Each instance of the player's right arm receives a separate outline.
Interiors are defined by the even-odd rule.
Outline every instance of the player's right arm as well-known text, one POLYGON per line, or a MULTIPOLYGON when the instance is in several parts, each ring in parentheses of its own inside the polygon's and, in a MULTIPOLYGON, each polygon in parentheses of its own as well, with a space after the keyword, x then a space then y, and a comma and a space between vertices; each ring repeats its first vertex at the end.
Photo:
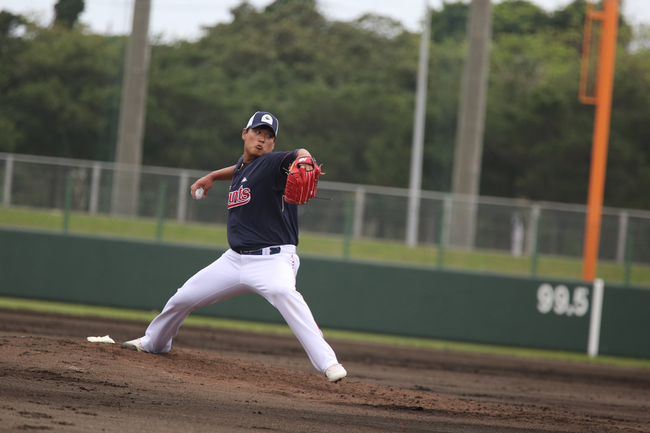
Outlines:
POLYGON ((215 181, 232 180, 234 175, 234 171, 237 165, 235 165, 228 167, 224 168, 214 171, 203 177, 197 180, 191 187, 191 194, 194 195, 195 191, 199 188, 203 188, 204 192, 204 196, 207 196, 207 192, 212 186, 215 181))

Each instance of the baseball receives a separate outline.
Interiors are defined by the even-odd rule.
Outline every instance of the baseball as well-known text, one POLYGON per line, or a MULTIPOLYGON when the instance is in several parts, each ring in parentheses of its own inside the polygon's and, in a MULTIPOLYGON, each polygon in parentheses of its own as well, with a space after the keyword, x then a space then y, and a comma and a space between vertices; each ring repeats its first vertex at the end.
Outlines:
POLYGON ((199 188, 195 191, 194 196, 194 198, 197 199, 197 200, 202 198, 203 196, 203 192, 204 192, 203 188, 199 188))

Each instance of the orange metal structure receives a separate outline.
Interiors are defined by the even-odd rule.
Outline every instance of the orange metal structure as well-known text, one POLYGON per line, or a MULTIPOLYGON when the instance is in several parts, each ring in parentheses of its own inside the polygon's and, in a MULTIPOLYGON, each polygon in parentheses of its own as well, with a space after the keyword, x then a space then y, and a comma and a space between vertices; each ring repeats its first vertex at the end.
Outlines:
POLYGON ((595 105, 595 116, 587 209, 585 236, 583 255, 583 280, 591 281, 595 280, 598 259, 607 156, 611 117, 612 100, 619 12, 619 0, 603 0, 603 11, 594 11, 591 2, 587 2, 587 8, 580 89, 580 100, 584 103, 595 105), (595 94, 591 97, 586 95, 591 25, 592 20, 601 20, 601 31, 599 44, 598 63, 595 94))

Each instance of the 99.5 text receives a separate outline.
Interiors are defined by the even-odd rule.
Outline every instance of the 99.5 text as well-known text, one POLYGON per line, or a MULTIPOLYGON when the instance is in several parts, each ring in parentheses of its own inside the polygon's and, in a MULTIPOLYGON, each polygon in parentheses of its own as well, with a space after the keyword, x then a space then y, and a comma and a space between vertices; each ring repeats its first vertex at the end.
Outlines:
POLYGON ((537 308, 540 313, 546 314, 552 311, 557 315, 576 316, 580 317, 585 315, 589 309, 589 302, 588 297, 589 293, 589 289, 585 287, 577 287, 573 290, 573 294, 572 298, 569 288, 565 285, 559 285, 553 288, 552 284, 544 283, 537 289, 537 308))

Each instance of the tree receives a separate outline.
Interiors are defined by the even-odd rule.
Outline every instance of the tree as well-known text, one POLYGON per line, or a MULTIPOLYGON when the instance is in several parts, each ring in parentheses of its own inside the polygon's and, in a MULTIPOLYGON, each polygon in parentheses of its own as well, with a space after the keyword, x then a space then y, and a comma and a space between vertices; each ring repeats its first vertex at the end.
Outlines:
POLYGON ((17 128, 15 123, 11 117, 12 107, 7 102, 4 97, 6 90, 13 85, 11 77, 12 65, 15 65, 15 58, 21 50, 24 41, 20 38, 15 36, 15 32, 19 26, 29 23, 22 16, 13 14, 4 10, 0 12, 0 102, 0 144, 0 151, 13 152, 22 135, 21 131, 17 128))
POLYGON ((467 25, 469 14, 469 4, 458 1, 454 3, 449 3, 443 0, 442 11, 432 10, 431 15, 431 37, 434 42, 439 43, 447 39, 453 39, 459 41, 465 40, 467 33, 467 25))
POLYGON ((197 42, 155 47, 150 84, 150 105, 145 137, 144 158, 146 163, 182 164, 188 167, 211 169, 215 160, 232 160, 240 155, 241 122, 253 112, 262 109, 273 112, 281 120, 276 150, 310 147, 327 166, 328 177, 333 180, 352 182, 388 184, 397 177, 401 187, 407 184, 408 158, 395 152, 410 140, 417 57, 417 38, 392 21, 369 15, 351 23, 328 22, 317 10, 314 3, 297 0, 282 0, 259 11, 244 3, 233 10, 234 21, 205 29, 207 35, 197 42), (367 168, 372 163, 377 170, 367 168))
POLYGON ((124 43, 123 38, 114 43, 115 39, 96 35, 88 35, 56 28, 49 29, 33 28, 24 40, 19 52, 14 53, 10 67, 0 67, 0 98, 7 109, 0 111, 1 124, 11 124, 17 132, 12 143, 0 135, 0 149, 20 153, 89 159, 102 159, 98 156, 105 154, 103 134, 111 118, 111 105, 120 102, 114 97, 120 93, 119 81, 121 66, 121 51, 124 43))
POLYGON ((521 35, 542 32, 548 29, 551 20, 548 14, 541 8, 525 0, 506 0, 494 6, 493 30, 493 34, 498 35, 512 33, 521 35))
POLYGON ((650 189, 650 131, 647 125, 647 114, 650 110, 650 49, 629 52, 621 49, 617 56, 617 68, 615 77, 610 138, 604 201, 609 206, 650 209, 650 198, 646 192, 650 189))
POLYGON ((580 104, 577 97, 577 85, 580 68, 579 58, 572 48, 557 42, 549 34, 541 34, 524 36, 516 35, 502 36, 497 44, 493 44, 483 164, 480 194, 541 200, 560 201, 573 201, 586 190, 590 146, 587 137, 592 129, 589 107, 580 104))
POLYGON ((17 27, 25 22, 24 18, 19 15, 15 15, 9 12, 2 10, 0 13, 0 38, 4 38, 3 39, 11 37, 13 32, 17 27))
MULTIPOLYGON (((256 110, 270 110, 281 120, 276 150, 308 147, 324 165, 328 180, 400 187, 408 186, 419 38, 388 18, 370 14, 350 22, 330 21, 320 14, 314 0, 279 0, 260 10, 245 2, 232 9, 233 21, 206 28, 201 40, 153 44, 143 160, 145 164, 208 170, 235 161, 241 154, 241 130, 246 119, 256 110)), ((482 195, 584 203, 586 198, 593 126, 593 107, 579 103, 577 94, 585 9, 583 0, 578 0, 548 14, 526 0, 500 2, 494 6, 495 31, 492 45, 481 185, 482 195)), ((57 25, 47 29, 8 13, 0 11, 0 151, 111 161, 115 143, 125 38, 101 36, 57 25)), ((650 46, 640 32, 632 45, 631 30, 621 17, 605 205, 650 209, 650 154, 646 112, 650 112, 650 46)), ((449 191, 460 81, 467 43, 465 31, 468 7, 466 2, 447 3, 432 15, 433 28, 423 167, 423 188, 449 191)))
POLYGON ((85 0, 59 0, 54 7, 55 11, 55 17, 54 24, 59 25, 67 29, 72 29, 76 24, 80 14, 85 10, 85 0))

